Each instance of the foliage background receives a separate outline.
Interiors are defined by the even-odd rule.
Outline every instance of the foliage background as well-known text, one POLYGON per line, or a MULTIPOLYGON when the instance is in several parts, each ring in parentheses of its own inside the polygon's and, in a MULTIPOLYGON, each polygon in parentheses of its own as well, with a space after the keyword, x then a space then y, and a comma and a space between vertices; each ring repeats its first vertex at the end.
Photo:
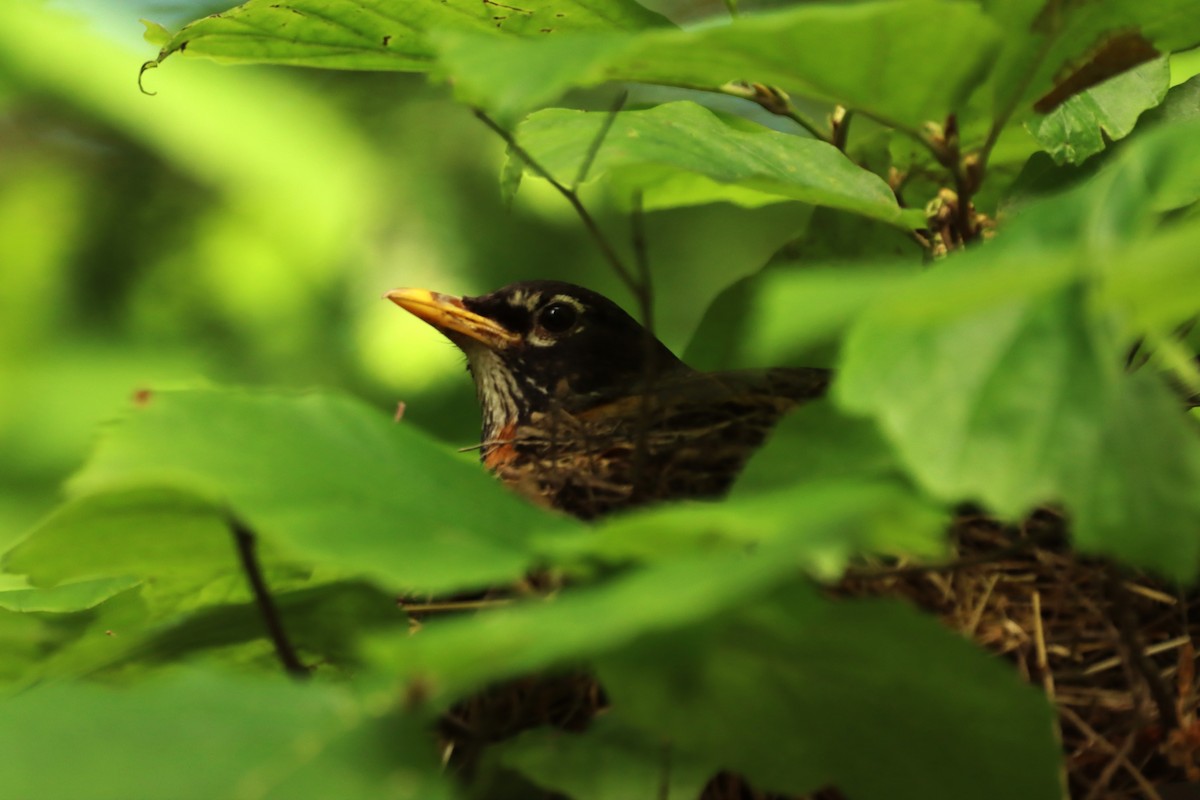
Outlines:
MULTIPOLYGON (((717 752, 771 784, 816 786, 833 776, 859 796, 959 796, 990 774, 995 797, 1052 795, 1054 768, 1045 704, 992 663, 897 606, 833 606, 783 579, 790 563, 835 572, 853 549, 934 554, 939 520, 885 458, 879 484, 777 485, 788 452, 769 448, 745 478, 732 511, 680 508, 615 522, 601 540, 485 493, 467 528, 492 512, 539 539, 478 543, 457 571, 448 565, 463 542, 432 513, 413 525, 439 534, 420 568, 381 548, 389 523, 359 519, 363 539, 347 549, 311 533, 336 527, 336 516, 289 527, 288 506, 252 492, 257 474, 237 471, 188 421, 219 417, 294 488, 376 491, 467 475, 466 462, 439 461, 428 439, 389 432, 382 419, 334 399, 278 407, 234 393, 199 393, 152 409, 99 448, 70 486, 84 501, 57 516, 5 563, 43 585, 104 573, 85 598, 40 588, 33 601, 80 614, 41 614, 10 593, 0 623, 5 678, 47 684, 8 705, 6 755, 31 793, 73 779, 53 766, 62 751, 94 754, 76 773, 121 797, 147 790, 173 796, 234 794, 438 796, 450 792, 423 746, 423 715, 488 680, 585 658, 625 700, 629 716, 593 731, 584 749, 533 737, 507 754, 508 762, 551 785, 641 770, 654 785, 656 735, 678 742, 680 786, 704 780, 717 752), (566 565, 645 559, 651 567, 566 603, 405 639, 380 609, 385 590, 418 573, 430 591, 519 575, 530 552, 566 565), (238 575, 189 574, 230 547, 204 499, 149 484, 160 469, 253 510, 268 536, 267 561, 290 618, 303 621, 303 646, 329 659, 321 690, 304 691, 279 679, 238 575), (830 750, 783 768, 769 754, 770 737, 795 721, 781 718, 760 730, 737 713, 772 714, 758 687, 776 681, 830 750), (375 452, 396 474, 345 464, 345 481, 307 485, 284 433, 311 429, 314 446, 375 452), (138 772, 145 747, 183 764, 196 749, 210 755, 204 783, 180 770, 169 788, 138 772), (148 536, 135 564, 105 545, 161 523, 194 549, 155 554, 148 536), (875 709, 897 697, 891 669, 913 683, 891 720, 957 734, 949 741, 872 728, 875 709), (779 559, 723 560, 696 546, 696 532, 712 528, 735 544, 754 541, 779 559), (736 741, 710 740, 685 701, 699 695, 726 704, 736 741), (177 683, 141 685, 132 703, 64 677, 130 685, 161 670, 177 683), (70 560, 60 545, 100 518, 112 525, 70 560), (146 628, 108 655, 101 633, 146 628), (132 591, 121 570, 167 570, 132 591), (808 664, 811 681, 778 672, 780 662, 808 664), (868 776, 854 766, 863 757, 891 765, 868 776), (858 696, 826 691, 844 677, 858 696), (1015 776, 1002 765, 1015 757, 1030 768, 1015 776), (363 641, 345 633, 345 619, 359 622, 363 641), (121 747, 89 748, 107 735, 121 747), (929 689, 953 685, 960 698, 929 689), (1004 717, 987 731, 973 723, 1004 717)), ((62 476, 75 471, 101 427, 144 388, 227 386, 339 389, 382 411, 404 399, 407 421, 456 446, 476 440, 474 396, 453 348, 379 299, 396 284, 474 293, 529 276, 567 277, 632 304, 559 196, 529 180, 510 207, 497 187, 504 147, 441 89, 409 75, 220 66, 176 57, 138 92, 139 16, 176 26, 224 4, 79 2, 0 8, 0 383, 0 549, 55 507, 62 476)), ((831 358, 830 335, 874 293, 897 288, 899 317, 864 318, 846 344, 861 371, 847 373, 846 407, 888 421, 905 468, 939 499, 977 497, 1015 517, 1043 487, 1035 469, 968 486, 930 467, 945 441, 920 437, 913 419, 889 417, 890 400, 914 381, 902 371, 904 345, 938 345, 940 314, 987 306, 998 285, 1024 299, 1039 280, 1071 282, 1078 255, 1120 230, 1115 261, 1154 230, 1164 179, 1141 192, 1104 192, 1042 162, 1062 212, 1027 219, 1018 246, 990 251, 1014 279, 975 285, 953 267, 931 307, 885 273, 860 272, 863 293, 805 323, 787 291, 743 352, 728 352, 732 320, 701 319, 717 295, 790 242, 789 258, 921 261, 905 237, 790 201, 762 206, 705 205, 654 212, 650 230, 660 338, 708 367, 784 354, 799 363, 831 358), (786 340, 811 323, 823 348, 789 349, 786 340), (1079 225, 1079 246, 1060 230, 1079 225)), ((879 446, 871 431, 831 418, 799 420, 786 436, 828 437, 830 471, 879 446)), ((1089 545, 1194 573, 1195 538, 1175 537, 1169 552, 1108 531, 1089 545)), ((996 149, 993 185, 1009 186, 1036 145, 1019 130, 996 149)), ((1134 281, 1113 291, 1146 292, 1155 322, 1174 321, 1194 298, 1194 284, 1182 280, 1176 307, 1134 281)), ((1083 312, 1066 300, 1031 326, 1052 339, 1083 312)), ((1194 498, 1195 441, 1186 444, 1170 499, 1194 498)), ((587 197, 606 228, 624 233, 628 216, 599 191, 587 197)), ((1033 363, 1031 373, 1060 375, 1093 341, 1033 363)), ((1192 239, 1152 239, 1169 266, 1192 239)), ((724 6, 672 6, 675 20, 721 13, 724 6)), ((1194 54, 1171 61, 1176 86, 1196 72, 1194 54)), ((1183 424, 1146 438, 1157 458, 1183 424)), ((572 103, 602 107, 608 96, 580 89, 572 103)), ((457 89, 489 96, 488 73, 457 89)), ((21 575, 5 574, 0 590, 26 591, 21 575)), ((1187 208, 1166 220, 1189 236, 1187 208)), ((630 106, 667 97, 638 88, 630 106)), ((994 210, 999 189, 986 189, 979 205, 994 210)), ((988 447, 963 458, 987 466, 988 447)), ((957 398, 954 381, 931 388, 957 398)))

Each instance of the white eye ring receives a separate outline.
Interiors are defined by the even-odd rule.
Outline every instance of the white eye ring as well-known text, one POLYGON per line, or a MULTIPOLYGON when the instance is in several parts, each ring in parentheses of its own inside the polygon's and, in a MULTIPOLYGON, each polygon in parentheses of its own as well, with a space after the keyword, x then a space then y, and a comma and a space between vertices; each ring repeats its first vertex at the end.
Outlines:
POLYGON ((585 307, 575 298, 565 295, 555 295, 534 314, 534 325, 527 338, 530 344, 543 347, 552 345, 562 337, 581 329, 579 323, 585 307))

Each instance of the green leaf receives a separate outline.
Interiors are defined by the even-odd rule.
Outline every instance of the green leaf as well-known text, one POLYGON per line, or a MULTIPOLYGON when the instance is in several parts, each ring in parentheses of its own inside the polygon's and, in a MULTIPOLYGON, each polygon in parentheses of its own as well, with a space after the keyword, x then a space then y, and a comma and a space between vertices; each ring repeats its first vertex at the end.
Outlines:
POLYGON ((477 467, 408 425, 397 425, 370 409, 344 398, 319 395, 288 396, 231 391, 160 392, 105 434, 91 460, 69 486, 75 495, 144 487, 189 492, 218 507, 228 507, 289 559, 318 563, 366 575, 394 590, 452 590, 515 580, 528 566, 525 538, 531 528, 571 527, 509 493, 477 467))
POLYGON ((159 24, 142 18, 140 21, 146 29, 143 35, 143 37, 147 42, 160 48, 166 47, 172 36, 167 29, 159 24))
POLYGON ((193 583, 206 581, 235 567, 232 539, 226 525, 212 504, 181 492, 156 489, 139 489, 83 496, 66 502, 4 556, 4 569, 27 575, 36 585, 47 586, 94 577, 131 576, 173 580, 191 579, 193 583))
POLYGON ((912 555, 940 555, 944 540, 942 515, 900 486, 860 473, 842 481, 823 476, 805 481, 805 469, 792 462, 785 465, 772 448, 766 457, 781 468, 774 487, 756 493, 740 485, 737 494, 724 502, 675 505, 624 516, 602 524, 598 530, 569 535, 544 536, 539 541, 539 549, 558 564, 579 559, 612 563, 661 560, 714 551, 731 553, 782 541, 795 550, 797 563, 808 570, 830 576, 839 575, 852 555, 868 552, 902 552, 912 555))
MULTIPOLYGON (((642 192, 646 209, 728 200, 739 203, 749 195, 760 195, 760 202, 795 200, 852 211, 902 227, 913 222, 900 210, 891 191, 880 178, 858 167, 835 148, 821 141, 765 130, 741 130, 726 123, 710 111, 690 102, 676 102, 641 111, 619 112, 597 152, 589 174, 593 178, 606 174, 628 196, 634 189, 642 192), (681 177, 690 178, 685 192, 674 183, 681 177)), ((517 138, 539 164, 562 182, 576 175, 609 117, 608 113, 551 109, 533 114, 518 127, 517 138)))
POLYGON ((1053 714, 1043 694, 1022 682, 1010 666, 982 652, 937 622, 900 603, 884 601, 828 601, 806 586, 793 584, 765 600, 746 598, 737 611, 701 626, 654 634, 599 659, 598 672, 613 704, 612 715, 688 752, 746 775, 761 790, 801 794, 833 783, 850 797, 874 800, 913 798, 1059 798, 1059 747, 1053 734, 1053 714))
POLYGON ((848 265, 844 266, 777 264, 732 285, 710 305, 686 352, 686 362, 702 369, 720 369, 810 364, 813 348, 836 340, 861 312, 877 300, 903 288, 917 272, 917 264, 848 265))
POLYGON ((708 761, 692 759, 667 743, 659 741, 608 716, 597 718, 582 734, 570 735, 560 731, 533 730, 498 746, 498 757, 503 764, 519 770, 540 786, 567 794, 574 800, 628 800, 632 798, 664 798, 668 800, 691 800, 701 796, 701 791, 718 767, 708 761))
POLYGON ((787 488, 806 482, 874 479, 899 476, 899 470, 893 452, 873 421, 844 415, 826 398, 802 406, 788 414, 771 432, 765 444, 751 456, 735 485, 732 494, 734 499, 750 494, 787 488))
POLYGON ((1056 163, 1080 163, 1104 149, 1108 141, 1118 140, 1129 134, 1143 112, 1159 104, 1166 95, 1170 79, 1170 70, 1167 58, 1159 58, 1137 67, 1069 99, 1048 114, 1032 121, 1028 126, 1041 145, 1049 152, 1056 163))
POLYGON ((586 30, 634 30, 667 24, 662 17, 629 0, 533 0, 520 6, 464 0, 293 0, 286 2, 251 0, 237 7, 191 22, 162 46, 158 61, 178 52, 238 63, 267 63, 326 68, 369 70, 425 71, 432 67, 434 52, 427 37, 434 31, 472 30, 498 35, 533 37, 551 33, 586 30))
POLYGON ((1200 440, 1184 424, 1181 409, 1134 388, 1141 379, 1122 374, 1120 350, 1087 312, 1082 289, 1069 289, 1038 300, 1010 303, 951 321, 934 320, 900 325, 877 316, 864 318, 847 339, 843 369, 834 391, 838 402, 849 411, 874 416, 912 476, 936 496, 949 501, 980 501, 1004 516, 1015 517, 1042 503, 1064 501, 1077 518, 1079 543, 1180 578, 1193 577, 1200 552, 1200 440), (1125 509, 1113 481, 1125 481, 1124 495, 1139 502, 1125 509))
MULTIPOLYGON (((1102 80, 1147 60, 1146 44, 1138 44, 1139 37, 1162 53, 1188 48, 1200 42, 1200 19, 1191 0, 1159 0, 1153 4, 1136 0, 1108 0, 1103 3, 1047 3, 1042 0, 989 0, 983 5, 1004 31, 1004 44, 991 79, 995 110, 1015 109, 1014 122, 1020 122, 1032 113, 1030 102, 1045 95, 1054 85, 1066 86, 1066 81, 1091 74, 1102 80)), ((1068 96, 1090 88, 1082 83, 1077 91, 1065 90, 1068 96)))
POLYGON ((1200 569, 1200 445, 1195 420, 1184 418, 1179 399, 1154 376, 1140 372, 1122 380, 1111 398, 1108 418, 1100 431, 1094 458, 1084 460, 1067 479, 1063 494, 1068 509, 1075 514, 1075 540, 1081 548, 1116 556, 1131 564, 1151 567, 1183 581, 1193 581, 1200 569))
POLYGON ((835 570, 843 563, 848 550, 872 540, 879 532, 905 528, 911 540, 938 541, 944 528, 942 518, 896 485, 861 483, 847 486, 817 485, 736 504, 705 504, 648 510, 612 520, 600 535, 545 537, 538 543, 544 551, 569 562, 582 558, 650 561, 647 566, 598 586, 577 589, 546 602, 531 601, 468 619, 451 619, 426 628, 416 637, 395 637, 380 642, 370 659, 390 674, 397 671, 437 705, 444 705, 487 683, 557 665, 576 663, 629 643, 637 637, 695 624, 798 576, 802 569, 835 570))
POLYGON ((548 602, 533 601, 471 617, 449 619, 423 629, 419 635, 381 637, 366 652, 377 668, 389 674, 399 674, 409 690, 427 698, 432 708, 445 708, 471 691, 503 679, 566 664, 577 664, 603 652, 626 645, 639 636, 697 623, 795 576, 798 565, 794 550, 785 543, 769 543, 753 552, 682 555, 594 587, 576 589, 548 602))
POLYGON ((16 589, 0 591, 0 607, 10 611, 26 613, 35 612, 68 613, 89 609, 140 583, 137 578, 126 577, 122 578, 105 578, 61 585, 46 589, 36 588, 16 589))
POLYGON ((622 37, 580 38, 573 48, 566 41, 517 43, 463 36, 446 37, 442 54, 446 71, 474 102, 494 98, 501 109, 531 108, 553 98, 570 86, 586 86, 612 80, 679 86, 719 91, 732 81, 758 82, 866 111, 878 117, 917 129, 926 120, 942 120, 960 103, 983 76, 996 44, 996 27, 974 4, 929 0, 841 4, 815 4, 741 17, 727 23, 714 23, 684 31, 650 30, 622 37))
POLYGON ((192 672, 122 690, 83 684, 45 685, 4 701, 0 715, 0 739, 6 743, 0 756, 6 791, 17 797, 84 797, 100 800, 140 797, 202 798, 233 797, 324 798, 332 797, 431 800, 452 796, 423 730, 416 725, 393 722, 368 715, 362 702, 338 687, 273 680, 232 679, 192 672), (192 769, 198 754, 203 754, 203 769, 192 769), (70 754, 70 769, 63 769, 64 752, 70 754))

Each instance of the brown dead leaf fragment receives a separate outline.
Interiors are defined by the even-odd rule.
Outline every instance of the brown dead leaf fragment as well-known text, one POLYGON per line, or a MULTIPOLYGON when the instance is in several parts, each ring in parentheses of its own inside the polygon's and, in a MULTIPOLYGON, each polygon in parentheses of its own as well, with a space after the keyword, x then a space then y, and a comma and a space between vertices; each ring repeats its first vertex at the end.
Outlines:
POLYGON ((1086 56, 1082 62, 1057 80, 1051 89, 1034 103, 1034 110, 1042 114, 1049 113, 1068 99, 1130 69, 1159 57, 1159 51, 1137 31, 1126 31, 1114 35, 1104 40, 1086 56))

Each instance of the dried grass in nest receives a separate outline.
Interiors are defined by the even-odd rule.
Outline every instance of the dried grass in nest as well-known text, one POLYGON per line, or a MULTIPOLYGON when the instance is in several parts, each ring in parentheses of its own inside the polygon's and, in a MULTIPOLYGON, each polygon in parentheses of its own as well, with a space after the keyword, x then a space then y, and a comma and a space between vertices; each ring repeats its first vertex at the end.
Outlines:
MULTIPOLYGON (((1073 799, 1200 797, 1192 782, 1200 782, 1200 729, 1194 643, 1200 623, 1189 611, 1197 596, 1185 596, 1142 575, 1124 574, 1107 562, 1077 558, 1065 548, 1062 519, 1044 510, 1019 529, 1006 528, 986 518, 968 515, 960 518, 953 529, 954 559, 940 566, 867 563, 853 569, 829 593, 839 597, 888 596, 908 599, 988 650, 1010 660, 1024 679, 1042 687, 1058 710, 1058 730, 1064 752, 1064 780, 1073 799)), ((601 687, 587 674, 569 673, 506 682, 469 698, 446 715, 441 730, 451 761, 469 773, 484 746, 542 724, 578 731, 607 706, 601 687)), ((709 781, 701 800, 774 800, 779 796, 759 792, 736 775, 721 773, 709 781)), ((812 797, 825 800, 841 796, 829 790, 812 797)), ((477 608, 477 600, 462 609, 477 608)))

